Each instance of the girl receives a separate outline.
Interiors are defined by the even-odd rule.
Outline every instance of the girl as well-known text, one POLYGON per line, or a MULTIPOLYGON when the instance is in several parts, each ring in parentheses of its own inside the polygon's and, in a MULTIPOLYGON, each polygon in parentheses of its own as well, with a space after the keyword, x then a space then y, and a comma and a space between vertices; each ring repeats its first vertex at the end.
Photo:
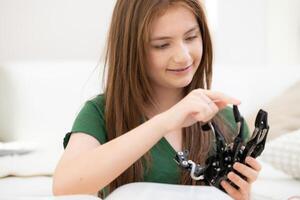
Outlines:
MULTIPOLYGON (((201 126, 205 122, 212 120, 222 127, 224 135, 229 142, 233 137, 235 123, 228 104, 240 104, 239 100, 218 92, 210 90, 212 75, 212 44, 204 12, 199 0, 117 0, 111 23, 107 47, 106 62, 108 69, 108 75, 104 93, 87 102, 78 115, 73 125, 71 132, 67 134, 64 140, 65 151, 56 169, 54 176, 53 190, 55 195, 72 194, 94 194, 101 190, 106 195, 118 187, 127 183, 141 181, 180 184, 197 184, 190 178, 188 172, 181 171, 173 159, 177 150, 188 149, 190 152, 190 159, 198 163, 204 163, 207 156, 214 152, 213 139, 211 135, 202 133, 201 126)), ((237 162, 234 167, 246 180, 231 171, 227 177, 240 188, 238 190, 224 180, 221 185, 233 199, 249 199, 251 185, 256 179, 260 170, 260 165, 255 159, 248 157, 247 162, 248 166, 237 162)), ((244 139, 248 137, 248 130, 244 129, 244 139)))

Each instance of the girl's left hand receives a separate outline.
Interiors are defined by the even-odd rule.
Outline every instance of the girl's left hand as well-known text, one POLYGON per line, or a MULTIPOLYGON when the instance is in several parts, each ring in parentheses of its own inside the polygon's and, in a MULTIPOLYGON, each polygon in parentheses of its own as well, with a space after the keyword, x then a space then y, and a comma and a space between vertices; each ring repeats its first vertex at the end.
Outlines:
POLYGON ((228 173, 227 178, 231 181, 237 186, 240 187, 237 189, 231 185, 226 181, 221 181, 221 185, 225 190, 233 199, 238 200, 250 200, 251 184, 257 179, 260 169, 261 171, 261 166, 259 162, 255 159, 251 157, 247 157, 245 161, 250 166, 236 162, 233 166, 234 169, 242 175, 246 177, 246 180, 241 177, 235 173, 233 172, 228 173))

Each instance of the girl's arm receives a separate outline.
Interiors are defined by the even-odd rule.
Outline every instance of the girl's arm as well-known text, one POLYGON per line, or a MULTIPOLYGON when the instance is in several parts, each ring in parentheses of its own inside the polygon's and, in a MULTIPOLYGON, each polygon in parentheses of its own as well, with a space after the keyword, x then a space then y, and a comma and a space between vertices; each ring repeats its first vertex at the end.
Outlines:
POLYGON ((95 194, 111 182, 116 178, 157 143, 168 130, 161 115, 157 115, 141 125, 121 136, 102 145, 94 138, 85 134, 73 134, 70 139, 69 143, 55 171, 53 179, 53 191, 54 195, 81 194, 95 194), (88 144, 82 141, 89 141, 88 144))

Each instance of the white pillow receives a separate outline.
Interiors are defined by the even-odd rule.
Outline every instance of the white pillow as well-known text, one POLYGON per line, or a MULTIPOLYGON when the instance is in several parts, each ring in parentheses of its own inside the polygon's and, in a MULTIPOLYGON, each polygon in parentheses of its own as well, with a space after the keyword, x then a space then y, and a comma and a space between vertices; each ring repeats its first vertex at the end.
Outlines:
MULTIPOLYGON (((261 107, 263 109, 268 112, 268 123, 270 124, 271 130, 267 138, 267 142, 268 141, 272 140, 284 134, 300 129, 300 106, 298 106, 300 99, 300 80, 294 84, 288 89, 261 107)), ((250 117, 247 117, 247 122, 251 125, 255 124, 256 114, 258 113, 254 112, 250 117)), ((254 128, 252 125, 250 128, 254 128)))
MULTIPOLYGON (((13 176, 43 176, 41 175, 51 176, 52 175, 59 160, 63 152, 62 144, 56 141, 52 141, 48 140, 49 141, 40 141, 36 147, 32 147, 33 151, 29 153, 19 155, 19 154, 3 156, 0 156, 0 177, 13 176)), ((20 144, 26 144, 24 143, 20 143, 16 142, 13 149, 11 144, 9 150, 18 150, 19 148, 23 151, 25 145, 17 145, 20 144)))
POLYGON ((297 130, 292 132, 281 136, 267 143, 266 144, 265 149, 262 154, 261 157, 262 160, 270 164, 275 168, 280 170, 288 174, 297 179, 300 179, 300 129, 297 130))

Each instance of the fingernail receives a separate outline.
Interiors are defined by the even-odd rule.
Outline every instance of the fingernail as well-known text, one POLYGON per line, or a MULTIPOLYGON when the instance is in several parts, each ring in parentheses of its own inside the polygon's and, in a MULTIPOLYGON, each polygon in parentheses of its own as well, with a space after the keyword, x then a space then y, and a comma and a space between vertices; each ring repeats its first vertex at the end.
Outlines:
POLYGON ((229 172, 227 176, 228 177, 232 177, 233 176, 233 172, 229 172))
POLYGON ((242 101, 235 99, 233 103, 231 104, 236 105, 240 105, 242 103, 240 102, 242 101))
POLYGON ((251 162, 252 158, 248 156, 247 158, 246 156, 246 162, 251 162))
POLYGON ((234 163, 233 168, 237 168, 238 167, 238 163, 234 163))

